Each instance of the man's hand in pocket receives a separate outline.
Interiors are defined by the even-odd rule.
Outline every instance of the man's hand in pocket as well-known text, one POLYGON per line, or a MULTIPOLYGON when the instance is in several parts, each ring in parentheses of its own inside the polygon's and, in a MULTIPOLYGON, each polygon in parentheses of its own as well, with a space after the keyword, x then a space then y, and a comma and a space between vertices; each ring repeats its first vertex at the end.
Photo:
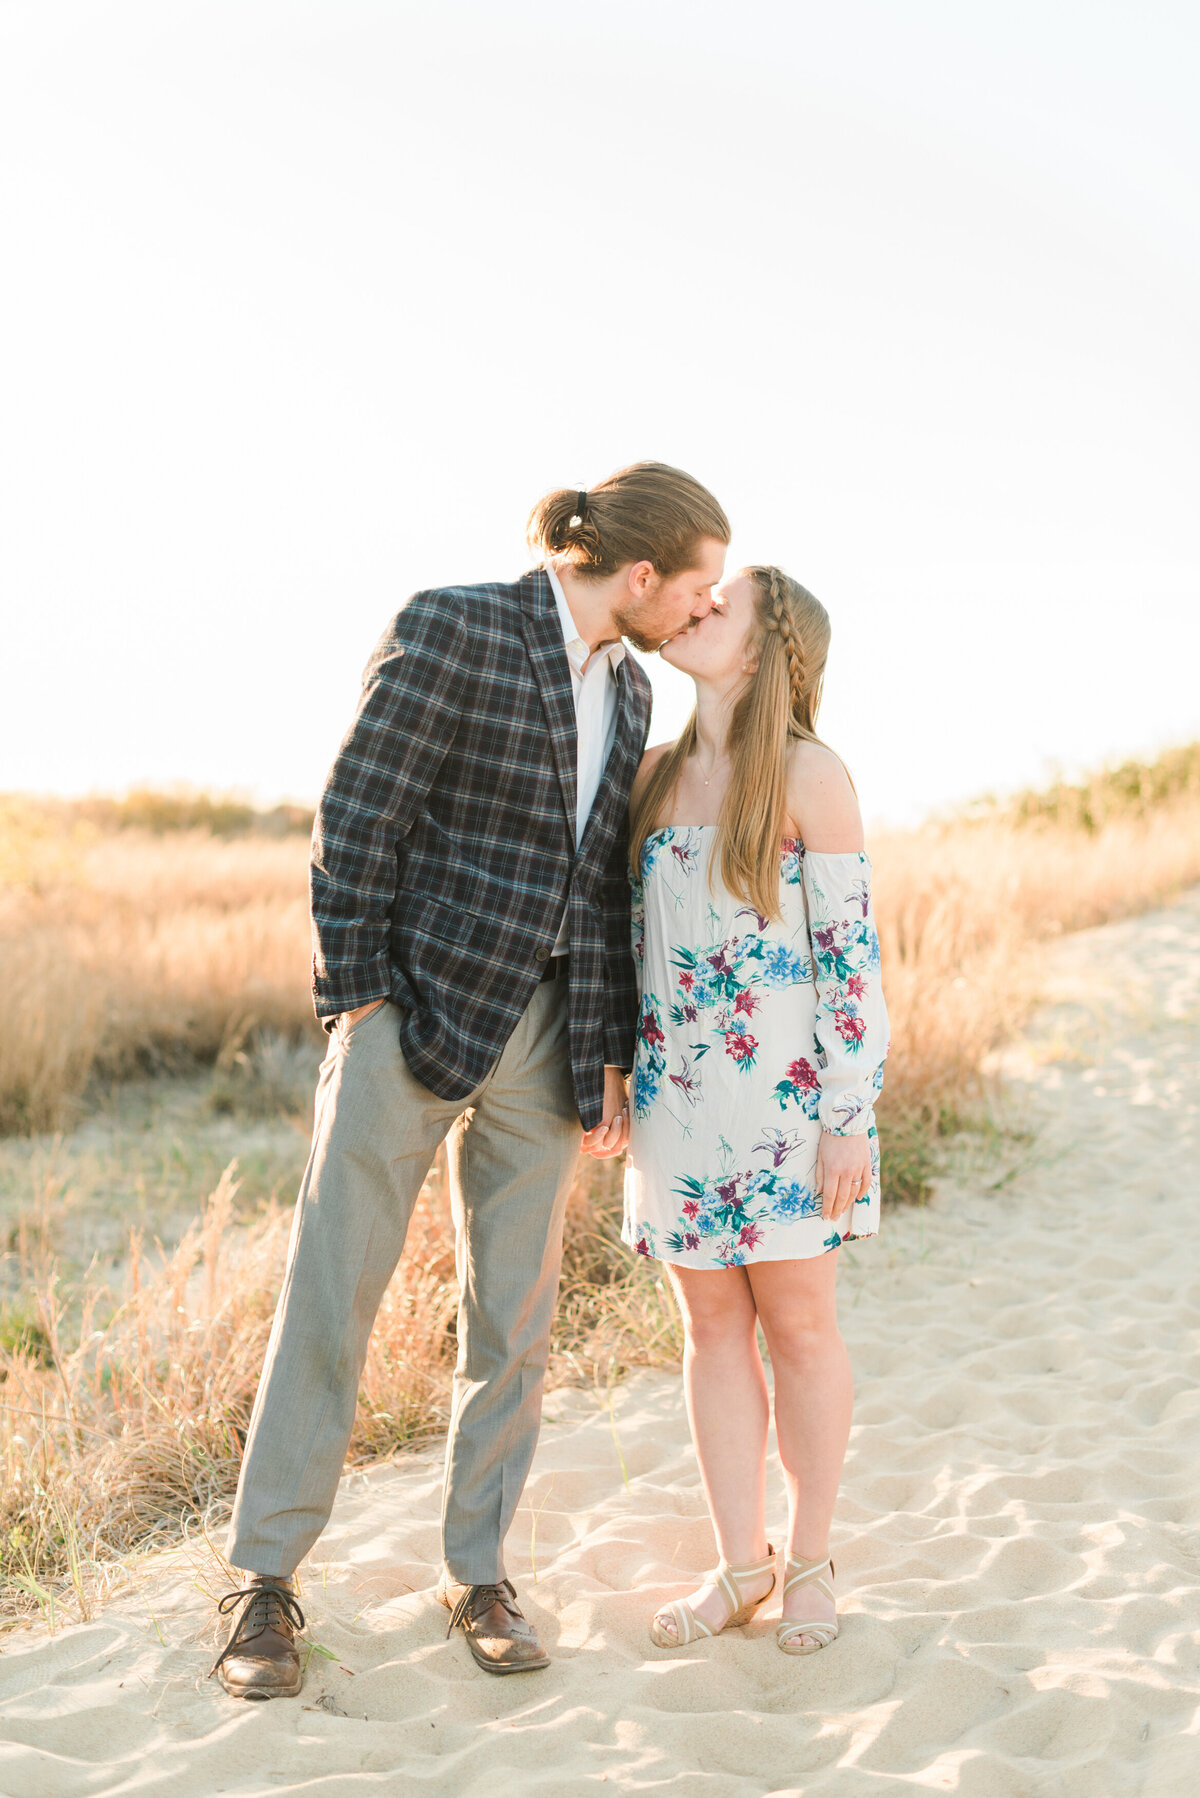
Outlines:
POLYGON ((347 1028, 352 1027, 371 1012, 386 1002, 383 998, 342 1014, 347 1028))

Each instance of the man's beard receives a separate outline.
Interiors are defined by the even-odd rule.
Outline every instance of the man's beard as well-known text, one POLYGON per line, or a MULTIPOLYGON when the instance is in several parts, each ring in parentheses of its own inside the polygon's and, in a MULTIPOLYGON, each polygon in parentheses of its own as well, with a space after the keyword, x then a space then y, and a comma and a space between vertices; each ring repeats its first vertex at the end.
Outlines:
POLYGON ((658 616, 658 590, 653 594, 614 613, 614 623, 621 635, 629 640, 642 653, 654 653, 678 631, 667 629, 666 622, 658 616))

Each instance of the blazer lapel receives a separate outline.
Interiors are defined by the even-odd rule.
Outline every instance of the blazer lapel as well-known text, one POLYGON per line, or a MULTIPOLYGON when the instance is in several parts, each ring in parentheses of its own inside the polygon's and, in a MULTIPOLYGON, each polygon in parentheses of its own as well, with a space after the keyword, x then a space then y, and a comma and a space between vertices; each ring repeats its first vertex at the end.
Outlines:
POLYGON ((560 622, 547 575, 537 569, 522 579, 522 631, 546 716, 554 758, 572 842, 574 838, 577 803, 577 727, 572 681, 560 622))

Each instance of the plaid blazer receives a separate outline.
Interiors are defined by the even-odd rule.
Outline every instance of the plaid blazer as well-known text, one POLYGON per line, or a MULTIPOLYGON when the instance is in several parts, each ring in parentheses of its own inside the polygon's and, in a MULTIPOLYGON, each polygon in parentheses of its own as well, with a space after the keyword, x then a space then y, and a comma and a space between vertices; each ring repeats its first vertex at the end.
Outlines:
POLYGON ((601 1121, 604 1063, 630 1067, 638 1005, 630 948, 627 810, 630 787, 649 732, 650 686, 644 671, 628 654, 617 669, 618 711, 614 744, 578 852, 574 840, 577 752, 575 702, 561 626, 548 577, 538 569, 516 581, 418 592, 384 632, 367 666, 359 708, 329 773, 314 825, 311 864, 314 1003, 322 1020, 386 996, 398 1003, 404 1058, 419 1081, 440 1097, 465 1100, 486 1077, 531 998, 557 934, 564 907, 569 907, 569 1043, 576 1099, 586 1129, 601 1121))

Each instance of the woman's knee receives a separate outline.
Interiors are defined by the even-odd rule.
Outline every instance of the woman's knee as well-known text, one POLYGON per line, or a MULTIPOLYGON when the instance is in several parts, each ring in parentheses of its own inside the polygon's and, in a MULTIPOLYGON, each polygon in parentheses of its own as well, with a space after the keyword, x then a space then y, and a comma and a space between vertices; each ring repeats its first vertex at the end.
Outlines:
POLYGON ((705 1313, 684 1315, 684 1327, 687 1346, 695 1353, 746 1353, 755 1343, 754 1326, 738 1314, 705 1313))
POLYGON ((835 1316, 822 1307, 771 1318, 769 1323, 764 1318, 764 1332, 772 1364, 801 1369, 822 1361, 842 1343, 835 1316))
POLYGON ((677 1270, 673 1270, 672 1283, 679 1304, 688 1346, 696 1351, 727 1350, 743 1347, 754 1339, 757 1321, 753 1298, 747 1283, 731 1271, 729 1277, 722 1273, 702 1274, 691 1270, 682 1278, 677 1270))

